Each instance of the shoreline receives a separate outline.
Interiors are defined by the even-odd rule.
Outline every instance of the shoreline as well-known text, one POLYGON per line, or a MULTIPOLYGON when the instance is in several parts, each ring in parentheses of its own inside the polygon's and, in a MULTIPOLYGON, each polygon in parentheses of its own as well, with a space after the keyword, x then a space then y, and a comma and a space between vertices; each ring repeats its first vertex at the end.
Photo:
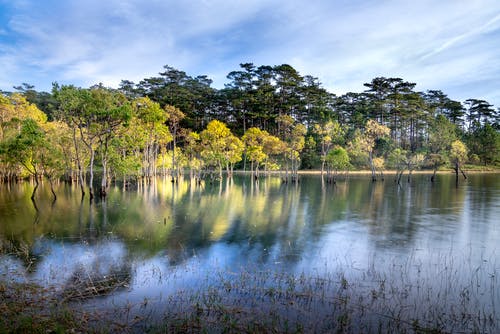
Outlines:
MULTIPOLYGON (((500 173, 500 170, 464 170, 465 173, 469 174, 473 174, 500 173)), ((369 170, 356 170, 352 171, 342 171, 338 174, 346 173, 346 172, 350 175, 371 175, 372 172, 369 170)), ((411 172, 414 174, 431 175, 435 172, 431 170, 415 170, 411 172)), ((316 174, 320 175, 322 171, 318 170, 312 170, 310 171, 304 170, 299 172, 299 174, 316 174)), ((455 174, 454 170, 438 170, 435 174, 455 174)), ((383 171, 383 175, 396 175, 397 170, 387 170, 383 171)), ((405 175, 409 174, 406 169, 403 173, 405 175)), ((380 172, 377 172, 376 175, 380 175, 380 172)))
MULTIPOLYGON (((478 170, 480 169, 472 169, 463 171, 467 174, 500 174, 500 169, 478 170)), ((347 172, 347 175, 371 175, 371 170, 346 170, 342 171, 338 171, 338 175, 345 175, 347 172)), ((300 175, 321 175, 321 170, 299 170, 298 173, 300 175)), ((420 174, 421 175, 431 175, 435 172, 432 170, 412 170, 412 175, 420 174)), ((435 174, 455 174, 455 171, 451 169, 447 170, 438 170, 435 174)), ((396 175, 398 171, 396 170, 384 170, 382 175, 396 175)), ((267 171, 268 175, 281 175, 285 173, 285 171, 267 171)), ((236 170, 232 173, 237 174, 250 174, 251 171, 236 170)), ((409 170, 404 170, 402 175, 407 175, 409 170)), ((260 171, 263 177, 266 175, 266 172, 260 171)), ((380 172, 377 172, 376 175, 380 177, 380 172)), ((326 170, 324 174, 326 177, 326 170)))

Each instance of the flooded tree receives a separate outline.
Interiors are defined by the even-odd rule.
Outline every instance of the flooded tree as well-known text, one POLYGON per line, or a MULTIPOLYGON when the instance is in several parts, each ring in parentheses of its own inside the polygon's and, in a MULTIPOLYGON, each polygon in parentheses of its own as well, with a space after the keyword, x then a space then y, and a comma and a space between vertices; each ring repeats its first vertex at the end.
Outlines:
POLYGON ((456 177, 456 183, 458 186, 459 175, 460 171, 465 179, 467 178, 465 172, 461 169, 462 164, 466 161, 467 157, 468 150, 464 143, 460 140, 456 140, 451 144, 450 155, 450 162, 453 164, 456 177))

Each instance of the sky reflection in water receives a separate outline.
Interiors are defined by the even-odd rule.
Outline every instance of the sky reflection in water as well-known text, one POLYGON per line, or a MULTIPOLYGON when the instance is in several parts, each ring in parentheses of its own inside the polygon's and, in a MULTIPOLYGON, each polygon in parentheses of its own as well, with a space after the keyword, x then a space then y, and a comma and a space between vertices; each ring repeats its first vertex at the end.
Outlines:
MULTIPOLYGON (((248 178, 236 177, 233 182, 209 183, 200 188, 185 181, 178 185, 161 179, 151 186, 139 186, 124 192, 118 185, 112 189, 106 202, 98 201, 90 205, 87 198, 82 203, 77 190, 62 184, 58 190, 58 200, 52 205, 48 187, 43 187, 37 195, 37 202, 40 212, 36 214, 29 199, 31 185, 23 184, 0 189, 0 235, 4 245, 22 245, 29 250, 29 257, 6 255, 0 256, 0 275, 19 281, 31 281, 56 289, 62 289, 78 276, 99 277, 127 271, 127 286, 107 298, 89 302, 91 305, 145 300, 161 300, 184 289, 200 289, 219 279, 218 275, 257 271, 262 272, 283 272, 314 277, 329 277, 341 271, 348 281, 366 280, 370 273, 391 281, 395 287, 411 284, 431 285, 437 290, 450 282, 467 285, 472 281, 488 285, 499 270, 497 246, 500 242, 500 183, 498 175, 473 175, 456 188, 452 176, 441 174, 435 184, 430 183, 428 177, 418 175, 410 182, 397 186, 389 176, 385 182, 370 183, 368 178, 352 176, 334 186, 322 184, 319 177, 303 176, 299 185, 285 185, 277 178, 262 179, 257 185, 248 178), (453 268, 441 277, 444 268, 453 268)), ((498 294, 488 297, 493 303, 500 302, 498 294)))

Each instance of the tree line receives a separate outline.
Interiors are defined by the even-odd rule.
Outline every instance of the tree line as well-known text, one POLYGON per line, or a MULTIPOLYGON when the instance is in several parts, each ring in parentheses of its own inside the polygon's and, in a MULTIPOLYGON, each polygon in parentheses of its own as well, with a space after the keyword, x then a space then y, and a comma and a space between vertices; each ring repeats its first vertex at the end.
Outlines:
POLYGON ((15 88, 15 92, 1 92, 0 97, 0 178, 7 182, 30 176, 37 182, 44 175, 51 183, 62 178, 78 183, 83 196, 88 192, 91 199, 97 192, 104 196, 112 179, 122 179, 125 183, 132 179, 150 180, 159 175, 170 175, 174 181, 185 174, 198 181, 207 173, 221 177, 224 170, 230 176, 235 168, 251 171, 254 177, 271 170, 280 170, 285 181, 295 181, 299 169, 320 169, 333 183, 338 172, 351 168, 370 168, 374 181, 387 168, 398 170, 398 180, 405 170, 410 172, 419 168, 438 169, 446 165, 454 169, 458 177, 464 163, 495 165, 500 164, 500 111, 484 100, 470 99, 463 102, 455 101, 439 90, 415 91, 416 84, 397 78, 378 77, 365 84, 365 91, 337 96, 327 91, 315 77, 301 74, 290 65, 262 66, 246 63, 227 75, 228 82, 223 89, 215 89, 207 76, 191 76, 167 65, 157 77, 146 78, 137 83, 124 79, 117 89, 105 87, 101 84, 86 88, 54 83, 52 92, 39 92, 27 83, 15 88))

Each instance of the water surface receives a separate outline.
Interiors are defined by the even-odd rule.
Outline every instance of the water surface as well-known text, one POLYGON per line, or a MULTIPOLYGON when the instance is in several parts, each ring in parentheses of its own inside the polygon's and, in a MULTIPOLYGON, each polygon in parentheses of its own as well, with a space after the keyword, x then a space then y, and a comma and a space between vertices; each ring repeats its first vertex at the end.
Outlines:
POLYGON ((62 291, 80 277, 121 277, 126 283, 103 298, 89 299, 86 304, 93 307, 148 301, 159 304, 182 291, 190 291, 240 279, 242 273, 266 273, 258 284, 268 287, 281 283, 272 276, 280 273, 326 280, 348 282, 362 298, 382 293, 388 285, 398 297, 409 298, 399 303, 411 306, 407 313, 422 312, 430 305, 449 311, 464 303, 464 293, 468 294, 464 310, 479 308, 497 323, 500 296, 498 287, 500 231, 500 177, 496 174, 477 174, 455 186, 453 175, 439 175, 435 183, 429 182, 429 176, 419 175, 398 187, 389 176, 385 182, 370 182, 369 177, 353 176, 329 186, 317 176, 302 176, 299 184, 283 184, 279 178, 264 178, 255 183, 248 176, 198 186, 185 180, 176 185, 162 178, 150 185, 137 185, 125 190, 119 185, 112 187, 106 200, 82 201, 78 189, 62 183, 56 188, 57 200, 53 202, 48 185, 41 186, 36 195, 37 211, 30 199, 32 184, 0 185, 0 239, 5 251, 0 257, 0 274, 5 279, 36 283, 62 291))

